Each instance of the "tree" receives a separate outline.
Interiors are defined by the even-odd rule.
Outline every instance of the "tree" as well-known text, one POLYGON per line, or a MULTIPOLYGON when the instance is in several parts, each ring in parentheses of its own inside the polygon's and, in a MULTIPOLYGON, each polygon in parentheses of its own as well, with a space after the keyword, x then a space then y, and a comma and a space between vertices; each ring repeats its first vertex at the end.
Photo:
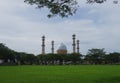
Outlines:
POLYGON ((4 60, 4 62, 8 62, 9 59, 9 62, 14 60, 14 54, 13 56, 14 51, 10 49, 2 43, 0 43, 0 59, 4 60))
POLYGON ((70 62, 71 60, 73 64, 81 63, 80 62, 81 58, 81 54, 75 53, 70 54, 68 55, 70 62))
POLYGON ((105 56, 105 60, 106 64, 117 64, 118 63, 119 65, 120 61, 120 53, 114 52, 115 53, 111 53, 105 56))
POLYGON ((87 3, 100 3, 100 4, 106 1, 107 0, 87 0, 87 3))
POLYGON ((49 9, 50 10, 50 14, 48 14, 48 17, 50 17, 58 15, 62 17, 66 17, 70 15, 74 15, 72 14, 76 12, 76 4, 77 4, 76 0, 25 0, 25 2, 31 5, 37 5, 37 8, 41 8, 45 7, 49 9))
POLYGON ((38 62, 38 63, 43 65, 47 65, 48 56, 45 54, 39 54, 38 56, 37 54, 38 62))
POLYGON ((106 52, 105 53, 104 49, 90 49, 87 54, 85 58, 90 64, 101 64, 102 63, 106 52))
MULTIPOLYGON (((68 17, 69 15, 73 15, 76 11, 78 7, 77 1, 75 0, 27 0, 23 1, 31 5, 36 5, 38 9, 39 8, 44 8, 45 7, 49 9, 50 13, 49 12, 48 17, 52 17, 58 15, 62 17, 68 17)), ((87 0, 87 3, 102 3, 107 0, 87 0)))
POLYGON ((35 62, 35 56, 32 54, 26 54, 25 59, 26 62, 31 65, 35 62))

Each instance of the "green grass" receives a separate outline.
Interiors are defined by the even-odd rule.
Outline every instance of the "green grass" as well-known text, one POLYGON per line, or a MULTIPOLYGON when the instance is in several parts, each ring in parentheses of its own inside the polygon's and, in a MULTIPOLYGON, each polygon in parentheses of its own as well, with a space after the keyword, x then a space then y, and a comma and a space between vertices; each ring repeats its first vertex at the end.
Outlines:
POLYGON ((0 66, 0 83, 120 83, 120 66, 118 65, 86 65, 74 65, 72 66, 0 66))

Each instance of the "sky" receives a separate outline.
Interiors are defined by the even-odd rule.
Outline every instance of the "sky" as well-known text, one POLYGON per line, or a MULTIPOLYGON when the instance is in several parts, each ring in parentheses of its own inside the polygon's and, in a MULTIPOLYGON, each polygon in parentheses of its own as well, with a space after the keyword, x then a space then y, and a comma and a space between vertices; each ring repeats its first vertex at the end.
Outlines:
POLYGON ((72 35, 76 33, 76 39, 81 41, 80 42, 80 53, 85 54, 89 51, 87 50, 93 48, 97 48, 101 49, 104 48, 107 53, 114 52, 120 52, 120 11, 119 6, 120 8, 120 2, 117 3, 119 4, 113 4, 113 0, 110 0, 102 4, 86 4, 86 0, 78 0, 79 7, 75 15, 67 18, 54 17, 52 18, 47 18, 47 14, 49 13, 47 9, 38 9, 34 6, 29 5, 25 3, 24 4, 24 0, 2 0, 0 3, 0 43, 3 43, 10 48, 14 50, 19 52, 23 52, 32 53, 36 55, 41 53, 41 38, 44 34, 46 38, 45 44, 46 42, 46 53, 51 53, 51 41, 54 40, 55 42, 55 51, 56 51, 59 45, 59 44, 64 43, 67 47, 69 53, 72 53, 72 35))

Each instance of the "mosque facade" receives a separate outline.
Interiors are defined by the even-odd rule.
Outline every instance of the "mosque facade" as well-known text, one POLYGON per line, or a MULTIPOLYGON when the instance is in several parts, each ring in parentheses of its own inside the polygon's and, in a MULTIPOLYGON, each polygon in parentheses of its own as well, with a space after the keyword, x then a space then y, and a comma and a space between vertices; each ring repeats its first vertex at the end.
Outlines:
MULTIPOLYGON (((79 44, 79 40, 76 40, 76 35, 74 34, 72 35, 73 43, 71 44, 73 47, 73 53, 79 53, 79 48, 80 50, 79 44)), ((57 54, 67 54, 68 53, 67 46, 63 43, 61 43, 56 51, 57 54)), ((45 54, 45 45, 46 47, 45 42, 45 36, 42 36, 42 46, 41 44, 42 48, 42 54, 45 54)), ((54 41, 52 39, 51 44, 51 53, 54 54, 54 49, 55 51, 54 46, 54 41)))

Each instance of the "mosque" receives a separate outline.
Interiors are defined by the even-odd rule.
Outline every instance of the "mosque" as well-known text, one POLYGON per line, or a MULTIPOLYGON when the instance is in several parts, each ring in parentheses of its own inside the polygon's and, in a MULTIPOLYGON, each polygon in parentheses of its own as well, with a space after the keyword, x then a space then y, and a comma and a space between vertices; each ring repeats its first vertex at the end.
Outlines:
MULTIPOLYGON (((76 40, 76 35, 74 34, 72 35, 73 43, 74 44, 71 44, 73 48, 73 53, 79 53, 79 48, 80 50, 79 45, 79 40, 76 40)), ((58 55, 59 54, 67 54, 68 53, 67 46, 63 43, 61 43, 56 51, 58 55)), ((45 54, 45 45, 46 47, 45 42, 45 36, 42 36, 42 46, 41 44, 42 48, 42 54, 45 54)), ((54 41, 51 41, 51 53, 54 54, 54 41)))
POLYGON ((61 43, 58 49, 57 48, 57 53, 60 54, 67 54, 67 48, 65 44, 61 43))

